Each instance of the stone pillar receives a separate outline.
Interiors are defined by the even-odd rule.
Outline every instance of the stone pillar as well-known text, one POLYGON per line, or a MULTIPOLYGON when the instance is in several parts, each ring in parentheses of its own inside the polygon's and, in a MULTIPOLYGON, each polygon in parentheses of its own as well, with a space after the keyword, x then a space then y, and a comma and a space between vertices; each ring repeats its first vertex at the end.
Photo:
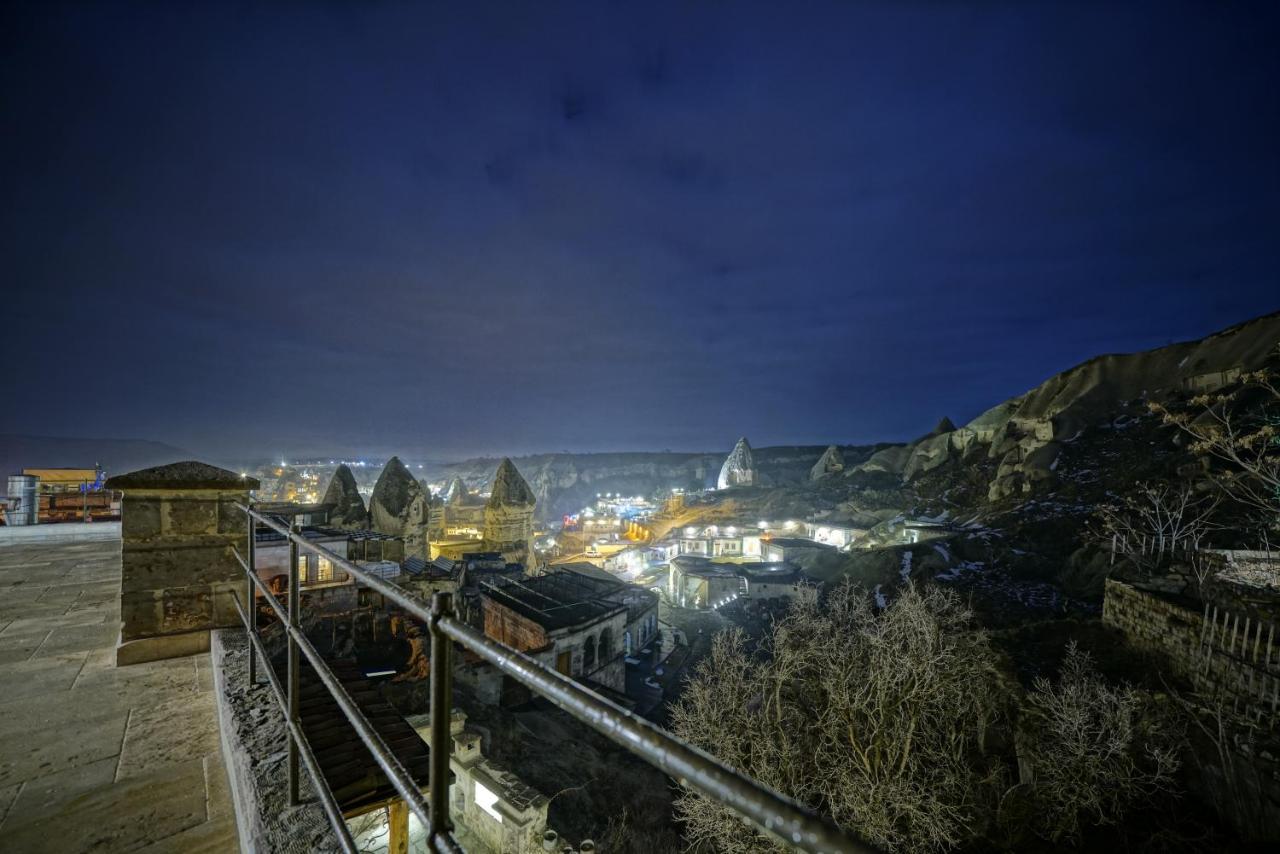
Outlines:
POLYGON ((185 461, 111 477, 106 487, 124 492, 121 505, 122 528, 121 632, 116 657, 117 666, 194 654, 208 650, 210 629, 240 625, 239 617, 231 597, 245 589, 245 575, 232 551, 233 546, 246 553, 247 516, 234 505, 248 503, 250 490, 259 488, 259 481, 200 462, 185 461))

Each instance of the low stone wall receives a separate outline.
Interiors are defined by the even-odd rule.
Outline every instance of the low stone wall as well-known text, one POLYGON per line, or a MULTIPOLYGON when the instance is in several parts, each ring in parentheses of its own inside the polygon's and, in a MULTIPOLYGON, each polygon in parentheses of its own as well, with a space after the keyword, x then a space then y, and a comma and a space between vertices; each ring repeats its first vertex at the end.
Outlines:
POLYGON ((1276 716, 1280 697, 1280 648, 1276 644, 1275 624, 1258 620, 1251 612, 1231 611, 1218 604, 1199 610, 1120 581, 1107 580, 1103 622, 1120 629, 1134 648, 1163 655, 1176 674, 1188 680, 1205 698, 1202 726, 1190 728, 1197 771, 1189 776, 1189 787, 1218 810, 1246 840, 1280 840, 1280 717, 1276 716))
POLYGON ((40 542, 45 543, 121 539, 121 524, 118 520, 111 522, 98 522, 56 523, 20 526, 0 526, 0 546, 40 542))
POLYGON ((241 628, 212 631, 211 656, 223 753, 233 797, 242 852, 293 854, 342 851, 319 801, 310 794, 309 776, 303 771, 304 804, 289 806, 287 768, 287 739, 284 716, 274 698, 271 687, 264 683, 251 690, 248 683, 249 638, 241 628))
POLYGON ((1179 675, 1189 678, 1195 670, 1204 622, 1200 613, 1154 593, 1140 590, 1129 584, 1109 578, 1106 582, 1102 621, 1123 631, 1131 646, 1141 650, 1165 655, 1179 675))
POLYGON ((1107 579, 1103 615, 1104 622, 1121 630, 1133 647, 1166 656, 1175 672, 1204 694, 1224 698, 1236 711, 1271 725, 1280 702, 1280 647, 1274 625, 1213 605, 1200 612, 1168 598, 1113 579, 1107 579))

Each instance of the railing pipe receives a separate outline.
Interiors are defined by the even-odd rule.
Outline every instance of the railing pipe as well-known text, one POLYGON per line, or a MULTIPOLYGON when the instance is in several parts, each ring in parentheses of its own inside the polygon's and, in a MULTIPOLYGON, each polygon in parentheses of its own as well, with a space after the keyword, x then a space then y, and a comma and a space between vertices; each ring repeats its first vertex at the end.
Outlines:
MULTIPOLYGON (((252 514, 252 503, 246 515, 247 527, 246 559, 244 564, 248 577, 246 587, 247 618, 245 622, 250 637, 257 637, 257 622, 256 591, 254 583, 256 579, 256 523, 252 514)), ((257 654, 255 645, 251 644, 249 651, 248 672, 249 687, 257 686, 257 654)))
POLYGON ((438 591, 432 596, 430 628, 431 644, 430 675, 431 731, 429 787, 430 791, 430 822, 433 840, 452 832, 452 824, 449 818, 448 793, 449 763, 452 741, 451 727, 452 699, 452 640, 441 630, 440 622, 453 616, 452 597, 448 592, 438 591))
MULTIPOLYGON (((288 703, 287 718, 290 728, 297 726, 300 720, 300 664, 297 638, 300 619, 299 544, 296 538, 298 528, 295 522, 290 529, 290 567, 288 579, 288 606, 287 657, 288 703)), ((288 781, 290 806, 301 803, 299 787, 299 753, 295 739, 290 739, 288 747, 288 781)))
POLYGON ((874 851, 870 846, 857 842, 790 799, 738 773, 710 755, 676 739, 663 730, 582 687, 543 664, 510 649, 455 619, 442 619, 437 623, 442 632, 599 732, 687 786, 727 806, 777 840, 809 852, 839 852, 874 851))

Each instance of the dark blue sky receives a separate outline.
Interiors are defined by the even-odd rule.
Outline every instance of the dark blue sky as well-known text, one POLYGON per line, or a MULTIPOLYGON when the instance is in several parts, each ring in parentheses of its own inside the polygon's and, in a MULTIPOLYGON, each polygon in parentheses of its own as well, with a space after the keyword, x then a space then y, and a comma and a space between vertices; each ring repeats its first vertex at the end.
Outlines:
POLYGON ((496 451, 726 448, 742 433, 756 444, 907 439, 947 414, 959 422, 1096 353, 1152 348, 1280 308, 1280 51, 1276 4, 948 3, 595 3, 259 5, 7 6, 0 15, 0 240, 5 358, 0 432, 153 438, 216 453, 386 451, 441 457, 496 451))

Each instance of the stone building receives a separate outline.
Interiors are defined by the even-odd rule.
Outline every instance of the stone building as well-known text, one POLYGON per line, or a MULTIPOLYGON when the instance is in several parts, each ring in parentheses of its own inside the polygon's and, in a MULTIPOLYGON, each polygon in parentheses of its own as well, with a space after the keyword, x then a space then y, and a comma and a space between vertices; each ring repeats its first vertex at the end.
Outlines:
POLYGON ((716 608, 738 599, 761 600, 795 597, 810 580, 794 565, 785 561, 760 561, 741 563, 716 562, 704 557, 693 555, 681 555, 671 560, 668 581, 667 594, 671 601, 682 607, 701 609, 716 608))
MULTIPOLYGON (((491 851, 507 854, 543 854, 545 840, 557 841, 559 835, 547 828, 547 815, 550 799, 483 755, 480 732, 466 729, 466 714, 455 708, 452 712, 450 723, 452 746, 449 763, 454 780, 450 786, 451 816, 491 851)), ((414 715, 407 719, 425 743, 429 744, 431 715, 414 715)))
POLYGON ((566 675, 580 677, 612 691, 623 692, 626 682, 625 657, 653 639, 657 632, 657 596, 643 588, 616 580, 585 576, 566 568, 538 576, 487 585, 481 593, 485 635, 546 663, 566 675))
POLYGON ((735 446, 722 465, 717 481, 717 488, 721 490, 741 486, 752 486, 758 483, 758 475, 754 461, 752 450, 746 438, 742 437, 737 442, 735 446))
POLYGON ((529 568, 533 568, 534 552, 532 543, 534 510, 537 498, 509 458, 504 458, 497 468, 488 500, 484 508, 483 551, 501 552, 507 561, 524 563, 529 568))

